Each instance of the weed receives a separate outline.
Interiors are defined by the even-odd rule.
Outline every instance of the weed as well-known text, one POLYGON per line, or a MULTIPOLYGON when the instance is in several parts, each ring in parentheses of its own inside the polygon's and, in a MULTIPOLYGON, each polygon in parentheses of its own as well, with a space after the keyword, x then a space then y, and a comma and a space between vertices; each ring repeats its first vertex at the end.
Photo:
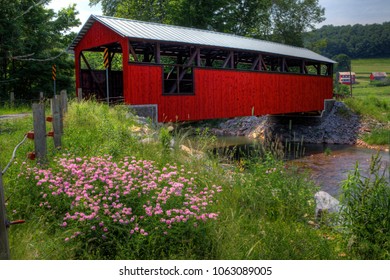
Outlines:
POLYGON ((344 208, 341 214, 343 225, 346 229, 345 234, 348 238, 349 242, 348 246, 352 253, 363 259, 390 259, 390 187, 384 173, 380 175, 381 165, 379 154, 372 156, 368 177, 362 176, 357 163, 355 170, 349 174, 347 180, 343 183, 342 190, 343 190, 341 200, 344 208))
POLYGON ((172 138, 172 137, 168 128, 164 127, 163 126, 160 130, 159 134, 159 138, 161 142, 162 146, 165 151, 169 150, 172 138))
POLYGON ((324 151, 324 153, 326 156, 330 156, 332 154, 332 150, 328 147, 326 147, 324 151))

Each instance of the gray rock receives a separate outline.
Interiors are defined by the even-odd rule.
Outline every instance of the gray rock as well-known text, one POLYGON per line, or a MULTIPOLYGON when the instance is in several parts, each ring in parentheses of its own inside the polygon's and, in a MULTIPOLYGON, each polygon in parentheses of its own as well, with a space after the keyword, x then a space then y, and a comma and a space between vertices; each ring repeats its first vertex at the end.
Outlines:
POLYGON ((290 116, 282 118, 271 116, 264 116, 258 117, 254 116, 248 117, 240 117, 224 121, 220 123, 219 128, 214 130, 215 134, 219 136, 246 136, 252 138, 263 138, 267 135, 271 135, 273 140, 277 138, 284 142, 284 139, 292 140, 292 132, 294 132, 298 142, 303 137, 305 143, 354 144, 356 143, 361 125, 359 116, 354 113, 342 102, 334 102, 332 108, 321 118, 317 117, 309 118, 300 118, 293 120, 291 132, 289 125, 290 116))
POLYGON ((316 203, 316 213, 315 213, 317 218, 320 217, 323 212, 334 213, 338 213, 340 210, 340 202, 335 198, 326 192, 322 191, 319 191, 314 195, 316 203))
POLYGON ((145 138, 140 141, 141 143, 145 144, 149 144, 155 142, 155 140, 151 138, 147 137, 149 138, 145 138))

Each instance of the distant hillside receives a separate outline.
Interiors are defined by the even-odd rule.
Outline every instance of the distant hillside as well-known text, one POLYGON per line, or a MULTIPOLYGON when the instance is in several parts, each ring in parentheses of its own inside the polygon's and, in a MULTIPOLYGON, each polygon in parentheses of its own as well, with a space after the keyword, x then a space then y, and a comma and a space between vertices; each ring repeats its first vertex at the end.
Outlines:
POLYGON ((390 57, 390 22, 386 22, 382 24, 374 24, 364 25, 358 24, 354 25, 340 26, 326 25, 317 30, 307 33, 305 37, 305 46, 330 58, 338 54, 345 54, 352 58, 367 58, 390 57))

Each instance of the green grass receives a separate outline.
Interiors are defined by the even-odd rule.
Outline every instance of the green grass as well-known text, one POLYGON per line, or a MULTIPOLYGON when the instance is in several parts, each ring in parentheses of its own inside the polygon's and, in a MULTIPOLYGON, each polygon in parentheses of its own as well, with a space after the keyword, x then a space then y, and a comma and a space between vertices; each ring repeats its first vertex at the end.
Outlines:
POLYGON ((390 98, 390 87, 382 87, 371 86, 370 77, 371 72, 386 72, 389 76, 390 72, 390 58, 384 58, 382 59, 358 59, 352 60, 352 71, 356 73, 357 84, 353 86, 353 95, 359 96, 364 95, 374 94, 377 96, 381 96, 390 98))
POLYGON ((388 129, 376 129, 369 134, 364 136, 363 139, 365 142, 371 145, 375 144, 376 145, 389 145, 390 141, 390 130, 388 129))
POLYGON ((7 103, 0 103, 0 116, 2 115, 15 114, 24 113, 28 113, 32 111, 31 106, 25 105, 18 105, 12 106, 11 104, 7 103))
POLYGON ((377 58, 373 59, 353 59, 352 62, 352 71, 358 74, 368 74, 367 79, 369 79, 369 75, 373 72, 385 72, 389 73, 390 71, 390 58, 377 58))
POLYGON ((358 59, 352 60, 352 71, 356 73, 357 83, 353 87, 353 96, 361 96, 374 95, 380 98, 390 98, 390 86, 386 87, 379 87, 371 85, 370 76, 371 72, 386 72, 389 76, 390 72, 390 58, 385 58, 381 59, 358 59))
MULTIPOLYGON (((221 165, 219 158, 205 150, 192 156, 180 149, 180 144, 185 142, 185 134, 173 135, 177 143, 169 148, 167 130, 148 128, 144 136, 136 132, 146 127, 138 124, 135 118, 127 114, 127 108, 120 106, 109 108, 103 104, 92 102, 70 103, 70 108, 65 120, 65 130, 62 149, 58 151, 49 145, 49 166, 39 166, 34 162, 26 161, 26 153, 32 150, 32 141, 28 142, 18 151, 16 160, 3 178, 6 191, 8 216, 9 220, 22 219, 26 220, 25 224, 12 227, 9 233, 12 258, 17 259, 233 259, 324 259, 359 258, 348 253, 342 234, 327 227, 318 229, 310 225, 314 221, 315 205, 313 196, 317 188, 305 175, 286 167, 283 162, 278 161, 269 156, 264 159, 249 159, 244 166, 238 164, 221 165), (130 239, 125 233, 130 229, 116 224, 114 237, 105 242, 87 234, 71 242, 63 242, 70 233, 60 226, 63 222, 64 213, 72 210, 72 206, 63 199, 51 198, 52 209, 38 207, 43 197, 34 175, 29 178, 17 176, 29 168, 50 169, 60 177, 67 171, 60 168, 53 160, 54 156, 67 159, 79 157, 89 158, 111 154, 113 162, 118 162, 125 157, 134 157, 140 160, 153 160, 156 167, 160 169, 167 165, 175 164, 191 172, 188 176, 192 176, 200 189, 214 186, 222 186, 223 191, 218 194, 216 203, 211 206, 211 210, 219 214, 218 219, 202 224, 197 228, 190 226, 177 227, 168 238, 152 230, 149 236, 137 236, 130 239), (140 141, 145 137, 153 139, 151 143, 140 141)), ((10 158, 14 146, 22 139, 25 132, 31 129, 32 117, 9 121, 0 121, 0 131, 1 165, 4 166, 10 158)), ((72 223, 71 230, 85 231, 85 224, 72 223)), ((207 147, 207 136, 200 135, 203 147, 207 147)), ((137 200, 132 200, 132 205, 136 210, 137 200)))
POLYGON ((371 83, 369 77, 372 72, 385 72, 390 74, 390 58, 384 58, 382 59, 358 59, 352 60, 352 71, 356 73, 357 79, 357 84, 353 85, 352 94, 352 98, 345 99, 345 103, 352 109, 364 118, 373 119, 383 124, 383 128, 379 130, 374 128, 372 133, 364 136, 363 140, 370 144, 384 145, 389 144, 388 137, 390 130, 390 86, 376 86, 375 84, 371 83))

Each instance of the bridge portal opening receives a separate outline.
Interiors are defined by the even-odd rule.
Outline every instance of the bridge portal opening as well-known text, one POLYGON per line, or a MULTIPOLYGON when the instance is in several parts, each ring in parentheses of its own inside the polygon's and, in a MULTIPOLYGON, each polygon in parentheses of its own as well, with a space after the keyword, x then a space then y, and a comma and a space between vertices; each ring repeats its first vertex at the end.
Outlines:
POLYGON ((120 103, 124 101, 123 88, 123 77, 122 50, 120 44, 114 44, 106 46, 102 46, 95 48, 84 50, 80 53, 80 87, 82 88, 83 98, 89 99, 93 98, 99 101, 107 101, 107 96, 110 103, 120 103), (108 68, 106 69, 104 62, 104 51, 107 47, 108 51, 108 68), (107 86, 107 75, 108 77, 108 89, 107 86))

